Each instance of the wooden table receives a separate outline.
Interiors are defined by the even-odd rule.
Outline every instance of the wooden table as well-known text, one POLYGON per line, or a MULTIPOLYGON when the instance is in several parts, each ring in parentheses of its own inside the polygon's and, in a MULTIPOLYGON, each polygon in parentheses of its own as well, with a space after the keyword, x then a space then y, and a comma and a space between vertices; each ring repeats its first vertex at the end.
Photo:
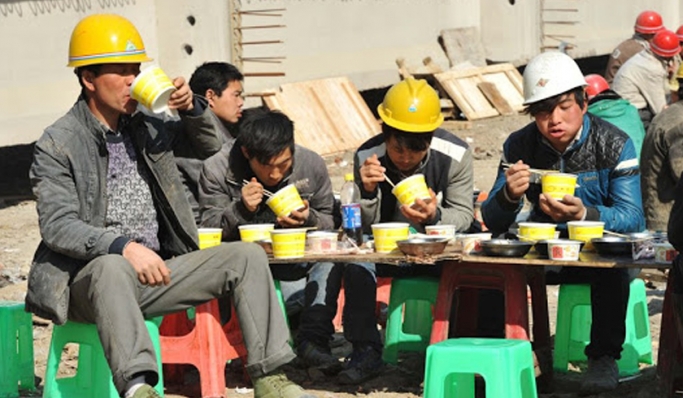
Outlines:
MULTIPOLYGON (((289 259, 274 259, 271 255, 269 259, 272 264, 281 264, 305 262, 368 262, 400 265, 417 264, 427 265, 442 261, 445 273, 448 267, 459 268, 475 267, 493 272, 509 266, 526 279, 531 291, 533 323, 533 342, 540 391, 552 389, 553 370, 552 365, 552 345, 550 333, 545 275, 545 266, 561 266, 603 268, 670 268, 670 264, 659 264, 650 259, 634 261, 628 257, 611 257, 601 256, 594 252, 582 252, 578 261, 556 261, 532 252, 523 257, 518 258, 463 254, 450 246, 444 253, 426 258, 418 258, 398 253, 382 254, 378 253, 358 254, 306 254, 303 258, 289 259)), ((528 317, 525 325, 507 325, 525 332, 528 337, 528 317)), ((439 291, 443 290, 444 277, 442 278, 439 291)), ((526 295, 526 286, 523 291, 515 293, 526 295)), ((681 331, 681 341, 683 341, 683 331, 681 331)), ((660 349, 660 362, 663 350, 660 349)))

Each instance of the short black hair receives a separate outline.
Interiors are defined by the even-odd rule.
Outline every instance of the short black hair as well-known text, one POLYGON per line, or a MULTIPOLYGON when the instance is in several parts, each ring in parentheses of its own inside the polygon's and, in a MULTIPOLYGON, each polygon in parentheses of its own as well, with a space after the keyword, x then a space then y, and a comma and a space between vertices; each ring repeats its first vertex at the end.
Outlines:
POLYGON ((195 95, 205 96, 207 90, 211 89, 220 97, 231 81, 244 81, 244 76, 234 65, 224 62, 206 62, 195 70, 190 79, 189 84, 191 89, 195 95))
POLYGON ((283 113, 276 110, 270 110, 264 107, 258 108, 251 108, 245 111, 241 122, 240 131, 235 144, 236 145, 244 148, 250 158, 254 158, 260 163, 266 165, 276 156, 280 154, 289 147, 293 156, 294 152, 294 123, 283 113))
POLYGON ((434 132, 422 132, 418 133, 412 132, 406 132, 395 128, 383 122, 382 127, 382 132, 385 138, 385 143, 390 137, 394 137, 399 146, 415 152, 423 151, 427 150, 430 146, 433 135, 434 132))
POLYGON ((89 71, 96 76, 100 75, 101 68, 104 64, 96 64, 92 65, 81 66, 74 69, 74 73, 77 77, 83 96, 85 96, 85 87, 82 81, 82 76, 84 71, 89 71))
POLYGON ((558 105, 564 95, 573 95, 577 104, 583 109, 586 98, 584 87, 580 86, 557 95, 531 104, 524 109, 523 113, 533 116, 543 113, 551 113, 558 105))

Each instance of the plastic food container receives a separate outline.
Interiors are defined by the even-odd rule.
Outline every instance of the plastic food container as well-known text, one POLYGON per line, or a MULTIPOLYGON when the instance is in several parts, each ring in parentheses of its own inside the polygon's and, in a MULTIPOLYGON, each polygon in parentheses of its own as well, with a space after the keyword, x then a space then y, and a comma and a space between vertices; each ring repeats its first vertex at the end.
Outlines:
POLYGON ((556 239, 547 241, 548 251, 548 258, 552 260, 571 261, 576 261, 579 259, 579 255, 583 242, 577 240, 556 239))
POLYGON ((588 250, 593 250, 591 239, 603 237, 604 227, 604 222, 600 221, 569 221, 567 224, 570 240, 580 240, 586 242, 585 249, 588 250))
POLYGON ((308 233, 307 238, 307 247, 309 252, 320 253, 333 252, 337 250, 338 234, 334 232, 316 231, 308 233))
POLYGON ((483 241, 490 240, 492 235, 491 233, 476 233, 474 234, 466 234, 456 235, 456 247, 460 248, 464 254, 474 254, 482 252, 481 242, 483 241))
POLYGON ((520 222, 519 224, 518 235, 520 240, 525 240, 534 241, 556 239, 556 224, 532 222, 520 222))
POLYGON ((678 253, 673 246, 669 243, 654 243, 655 251, 655 262, 657 263, 668 264, 672 263, 678 253))
POLYGON ((379 253, 389 253, 395 250, 398 250, 397 241, 407 239, 409 234, 409 224, 396 222, 397 223, 380 223, 371 225, 373 233, 374 245, 375 251, 379 253))

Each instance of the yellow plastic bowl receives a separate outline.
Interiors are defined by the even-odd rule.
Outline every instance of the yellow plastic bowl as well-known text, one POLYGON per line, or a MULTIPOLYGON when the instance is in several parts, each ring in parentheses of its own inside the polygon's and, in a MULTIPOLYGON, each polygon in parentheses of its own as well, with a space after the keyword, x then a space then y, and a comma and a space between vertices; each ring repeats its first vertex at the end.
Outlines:
POLYGON ((281 217, 289 216, 293 210, 302 210, 305 206, 295 185, 290 184, 275 193, 272 197, 267 200, 266 203, 276 215, 276 216, 281 217))
POLYGON ((548 223, 526 222, 520 222, 519 225, 519 233, 518 233, 520 240, 534 241, 555 239, 556 229, 556 225, 548 223))
POLYGON ((425 201, 429 201, 431 197, 423 174, 416 174, 403 180, 392 189, 392 193, 396 196, 401 205, 413 206, 415 200, 419 198, 425 201))
POLYGON ((306 243, 306 229, 302 228, 295 228, 291 229, 282 229, 270 231, 272 245, 273 257, 281 259, 294 258, 299 258, 304 256, 306 243))
POLYGON ((131 86, 131 97, 147 108, 156 113, 160 113, 168 109, 168 102, 171 95, 176 89, 171 80, 158 66, 150 66, 141 72, 134 80, 131 86))
POLYGON ((253 242, 261 240, 267 240, 271 238, 270 231, 274 230, 274 224, 250 224, 248 225, 242 225, 238 227, 240 235, 240 239, 245 242, 253 242))
POLYGON ((604 227, 604 222, 598 221, 571 221, 567 223, 570 240, 580 240, 585 242, 584 250, 593 250, 591 239, 603 237, 604 227))
POLYGON ((199 248, 203 249, 219 245, 221 243, 222 233, 222 228, 198 228, 199 242, 199 248))
POLYGON ((549 195, 556 200, 561 200, 566 195, 574 196, 577 178, 577 176, 573 174, 561 173, 549 173, 543 175, 541 179, 542 185, 542 192, 549 195))
POLYGON ((397 241, 407 239, 409 234, 409 223, 380 223, 371 225, 373 233, 375 252, 382 253, 389 253, 395 250, 398 250, 397 241))

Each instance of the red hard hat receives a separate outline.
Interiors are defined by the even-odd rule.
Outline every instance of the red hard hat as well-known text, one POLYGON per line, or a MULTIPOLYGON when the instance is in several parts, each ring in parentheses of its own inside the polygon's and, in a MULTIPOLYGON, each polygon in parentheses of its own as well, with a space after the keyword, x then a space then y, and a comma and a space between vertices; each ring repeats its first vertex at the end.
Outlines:
POLYGON ((661 15, 654 11, 648 10, 640 13, 637 18, 635 23, 634 30, 639 33, 648 34, 652 34, 656 33, 664 28, 661 15))
POLYGON ((653 53, 662 57, 669 58, 673 57, 681 52, 681 48, 679 40, 677 36, 674 32, 665 29, 655 34, 655 35, 650 44, 653 53))
POLYGON ((682 25, 677 29, 676 34, 679 40, 679 41, 683 42, 683 25, 682 25))
POLYGON ((602 92, 607 90, 610 88, 608 83, 603 76, 596 74, 592 74, 585 76, 585 78, 587 84, 586 91, 589 100, 602 92))

